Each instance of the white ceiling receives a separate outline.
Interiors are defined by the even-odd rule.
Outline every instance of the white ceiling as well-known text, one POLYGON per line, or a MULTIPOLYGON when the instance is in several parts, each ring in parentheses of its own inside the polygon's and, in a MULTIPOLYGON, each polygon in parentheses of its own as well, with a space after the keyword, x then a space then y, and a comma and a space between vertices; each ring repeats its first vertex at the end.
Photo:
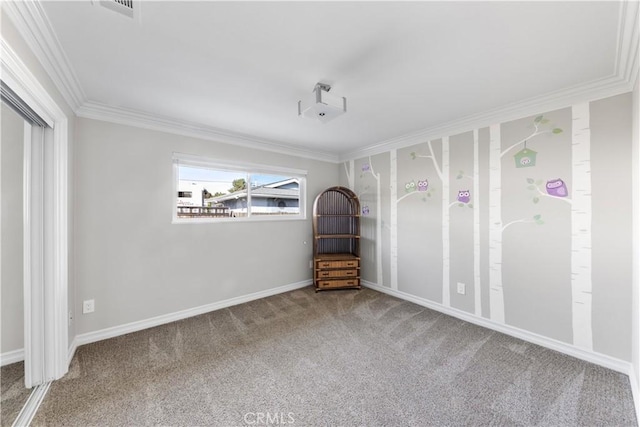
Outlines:
POLYGON ((502 107, 523 100, 612 76, 616 72, 620 3, 614 2, 139 2, 139 19, 130 19, 100 5, 97 0, 66 2, 43 2, 43 8, 84 93, 84 100, 199 124, 307 150, 338 154, 353 151, 457 119, 502 107), (348 113, 325 125, 297 116, 297 100, 310 95, 316 81, 332 84, 332 94, 348 98, 348 113))

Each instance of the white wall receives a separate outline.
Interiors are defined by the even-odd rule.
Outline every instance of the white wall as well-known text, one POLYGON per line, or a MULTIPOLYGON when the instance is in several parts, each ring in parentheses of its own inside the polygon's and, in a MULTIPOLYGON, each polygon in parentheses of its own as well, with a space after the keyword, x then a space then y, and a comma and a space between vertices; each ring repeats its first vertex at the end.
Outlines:
POLYGON ((83 334, 217 302, 312 279, 309 263, 312 255, 311 205, 316 194, 338 182, 338 165, 180 136, 89 119, 78 118, 76 127, 75 184, 75 277, 78 285, 75 311, 80 312, 82 300, 95 299, 95 313, 77 316, 78 333, 83 334), (240 161, 307 170, 307 220, 192 224, 171 224, 174 196, 172 188, 172 152, 200 155, 222 161, 240 161))

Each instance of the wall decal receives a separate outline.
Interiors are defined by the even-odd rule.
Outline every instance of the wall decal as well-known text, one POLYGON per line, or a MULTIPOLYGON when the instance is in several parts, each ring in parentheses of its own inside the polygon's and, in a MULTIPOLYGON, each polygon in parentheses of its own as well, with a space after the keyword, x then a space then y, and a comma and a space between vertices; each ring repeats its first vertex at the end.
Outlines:
MULTIPOLYGON (((442 242, 443 251, 442 304, 446 307, 450 307, 450 203, 449 195, 450 191, 449 176, 449 137, 442 137, 442 144, 441 164, 437 161, 431 140, 427 141, 427 146, 430 154, 425 155, 420 155, 415 152, 409 153, 413 161, 422 158, 431 160, 442 185, 442 242)), ((435 190, 431 185, 425 195, 427 196, 422 198, 423 202, 427 200, 435 190)), ((392 276, 392 287, 394 283, 397 290, 397 264, 392 276)), ((400 202, 402 199, 411 194, 407 194, 397 199, 396 204, 400 202)), ((391 243, 396 246, 396 255, 397 253, 397 235, 396 240, 391 243)), ((397 210, 397 206, 392 208, 397 210)), ((392 169, 397 168, 394 165, 392 169)))
POLYGON ((514 156, 516 168, 534 167, 536 163, 537 152, 526 147, 526 140, 524 143, 524 148, 515 154, 514 156))
POLYGON ((428 187, 428 180, 426 179, 422 180, 419 180, 417 184, 417 190, 420 191, 427 191, 428 187))
POLYGON ((362 215, 366 216, 369 215, 370 211, 370 210, 369 206, 363 206, 362 211, 362 215))
POLYGON ((468 190, 459 190, 458 193, 457 200, 462 203, 466 204, 469 203, 470 199, 470 191, 468 190))
POLYGON ((592 211, 591 166, 591 155, 590 110, 589 103, 583 103, 572 106, 572 176, 571 237, 571 272, 573 345, 593 351, 592 314, 592 231, 591 215, 592 211))
POLYGON ((355 167, 354 160, 350 160, 349 162, 344 162, 343 164, 345 169, 345 173, 347 178, 348 184, 348 186, 351 190, 355 192, 355 180, 354 171, 355 167))
POLYGON ((501 129, 500 124, 490 125, 489 170, 489 262, 490 284, 490 319, 500 323, 505 323, 504 306, 504 294, 502 276, 502 236, 507 227, 517 223, 530 222, 541 224, 542 219, 524 220, 514 220, 503 226, 502 211, 502 157, 517 147, 541 135, 562 133, 562 129, 555 127, 545 127, 550 122, 542 114, 533 119, 532 125, 534 130, 531 134, 502 150, 501 129))
POLYGON ((568 191, 567 187, 565 183, 562 179, 558 178, 558 179, 547 181, 546 186, 546 190, 549 195, 557 197, 568 197, 568 191))
POLYGON ((572 200, 568 196, 568 191, 564 182, 560 179, 545 182, 543 179, 534 180, 533 178, 527 178, 527 189, 533 192, 532 201, 535 204, 539 203, 542 197, 549 197, 559 199, 572 205, 572 200))
POLYGON ((417 190, 416 185, 416 184, 413 180, 411 181, 406 183, 405 186, 405 191, 406 193, 410 193, 415 191, 417 190))
MULTIPOLYGON (((368 163, 363 163, 361 168, 362 170, 360 177, 363 178, 370 175, 375 181, 375 198, 376 202, 375 225, 376 236, 375 240, 376 250, 376 280, 378 285, 383 285, 382 254, 382 223, 381 200, 381 188, 380 173, 375 172, 371 156, 369 156, 368 163)), ((368 185, 366 185, 358 196, 362 200, 361 195, 366 193, 372 188, 368 185)), ((366 216, 370 214, 370 210, 369 206, 365 206, 366 210, 363 208, 362 214, 366 216)))

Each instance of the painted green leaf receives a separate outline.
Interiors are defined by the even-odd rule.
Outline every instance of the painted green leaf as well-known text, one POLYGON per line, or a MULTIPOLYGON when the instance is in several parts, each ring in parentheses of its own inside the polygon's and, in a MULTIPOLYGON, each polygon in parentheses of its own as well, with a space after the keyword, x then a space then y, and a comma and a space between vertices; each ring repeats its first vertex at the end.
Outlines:
POLYGON ((539 225, 543 225, 544 223, 544 221, 540 220, 536 221, 536 224, 539 225))
POLYGON ((527 178, 527 183, 530 184, 534 184, 534 180, 531 178, 527 178))
POLYGON ((544 124, 545 124, 549 122, 551 120, 547 119, 544 119, 539 123, 544 124))
POLYGON ((458 203, 458 207, 464 207, 464 204, 462 203, 458 203))
POLYGON ((459 170, 459 172, 457 172, 461 175, 464 175, 464 171, 463 170, 459 170))
POLYGON ((533 217, 535 220, 540 220, 541 216, 542 215, 538 214, 533 217))
POLYGON ((426 197, 423 197, 422 200, 424 202, 428 201, 427 200, 426 197))
POLYGON ((458 175, 457 174, 456 179, 460 180, 459 179, 463 178, 463 175, 458 175))
POLYGON ((551 131, 555 134, 558 134, 563 132, 564 131, 560 128, 555 128, 551 131))
POLYGON ((539 116, 537 116, 534 120, 535 123, 539 123, 543 120, 543 116, 541 115, 539 116))
POLYGON ((469 204, 467 205, 469 208, 473 208, 473 204, 469 204))
POLYGON ((533 203, 536 203, 536 205, 539 201, 540 200, 539 197, 534 197, 533 199, 533 203))
POLYGON ((526 189, 530 190, 534 190, 537 188, 533 185, 530 185, 526 187, 528 188, 526 189))
POLYGON ((427 197, 431 197, 431 193, 427 193, 427 197))
POLYGON ((415 152, 411 152, 410 154, 413 160, 417 159, 416 158, 416 154, 415 152))
POLYGON ((535 184, 538 185, 542 185, 544 182, 544 180, 540 179, 536 181, 535 184))

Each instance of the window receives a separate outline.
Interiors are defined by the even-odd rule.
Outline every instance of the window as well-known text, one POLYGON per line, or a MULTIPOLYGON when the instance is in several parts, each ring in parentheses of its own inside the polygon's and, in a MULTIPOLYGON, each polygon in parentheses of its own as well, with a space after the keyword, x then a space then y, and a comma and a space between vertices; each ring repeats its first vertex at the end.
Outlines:
POLYGON ((198 222, 287 219, 306 219, 305 205, 306 195, 306 171, 261 165, 232 163, 221 163, 214 160, 185 154, 174 153, 173 159, 174 171, 173 214, 174 222, 198 222))

